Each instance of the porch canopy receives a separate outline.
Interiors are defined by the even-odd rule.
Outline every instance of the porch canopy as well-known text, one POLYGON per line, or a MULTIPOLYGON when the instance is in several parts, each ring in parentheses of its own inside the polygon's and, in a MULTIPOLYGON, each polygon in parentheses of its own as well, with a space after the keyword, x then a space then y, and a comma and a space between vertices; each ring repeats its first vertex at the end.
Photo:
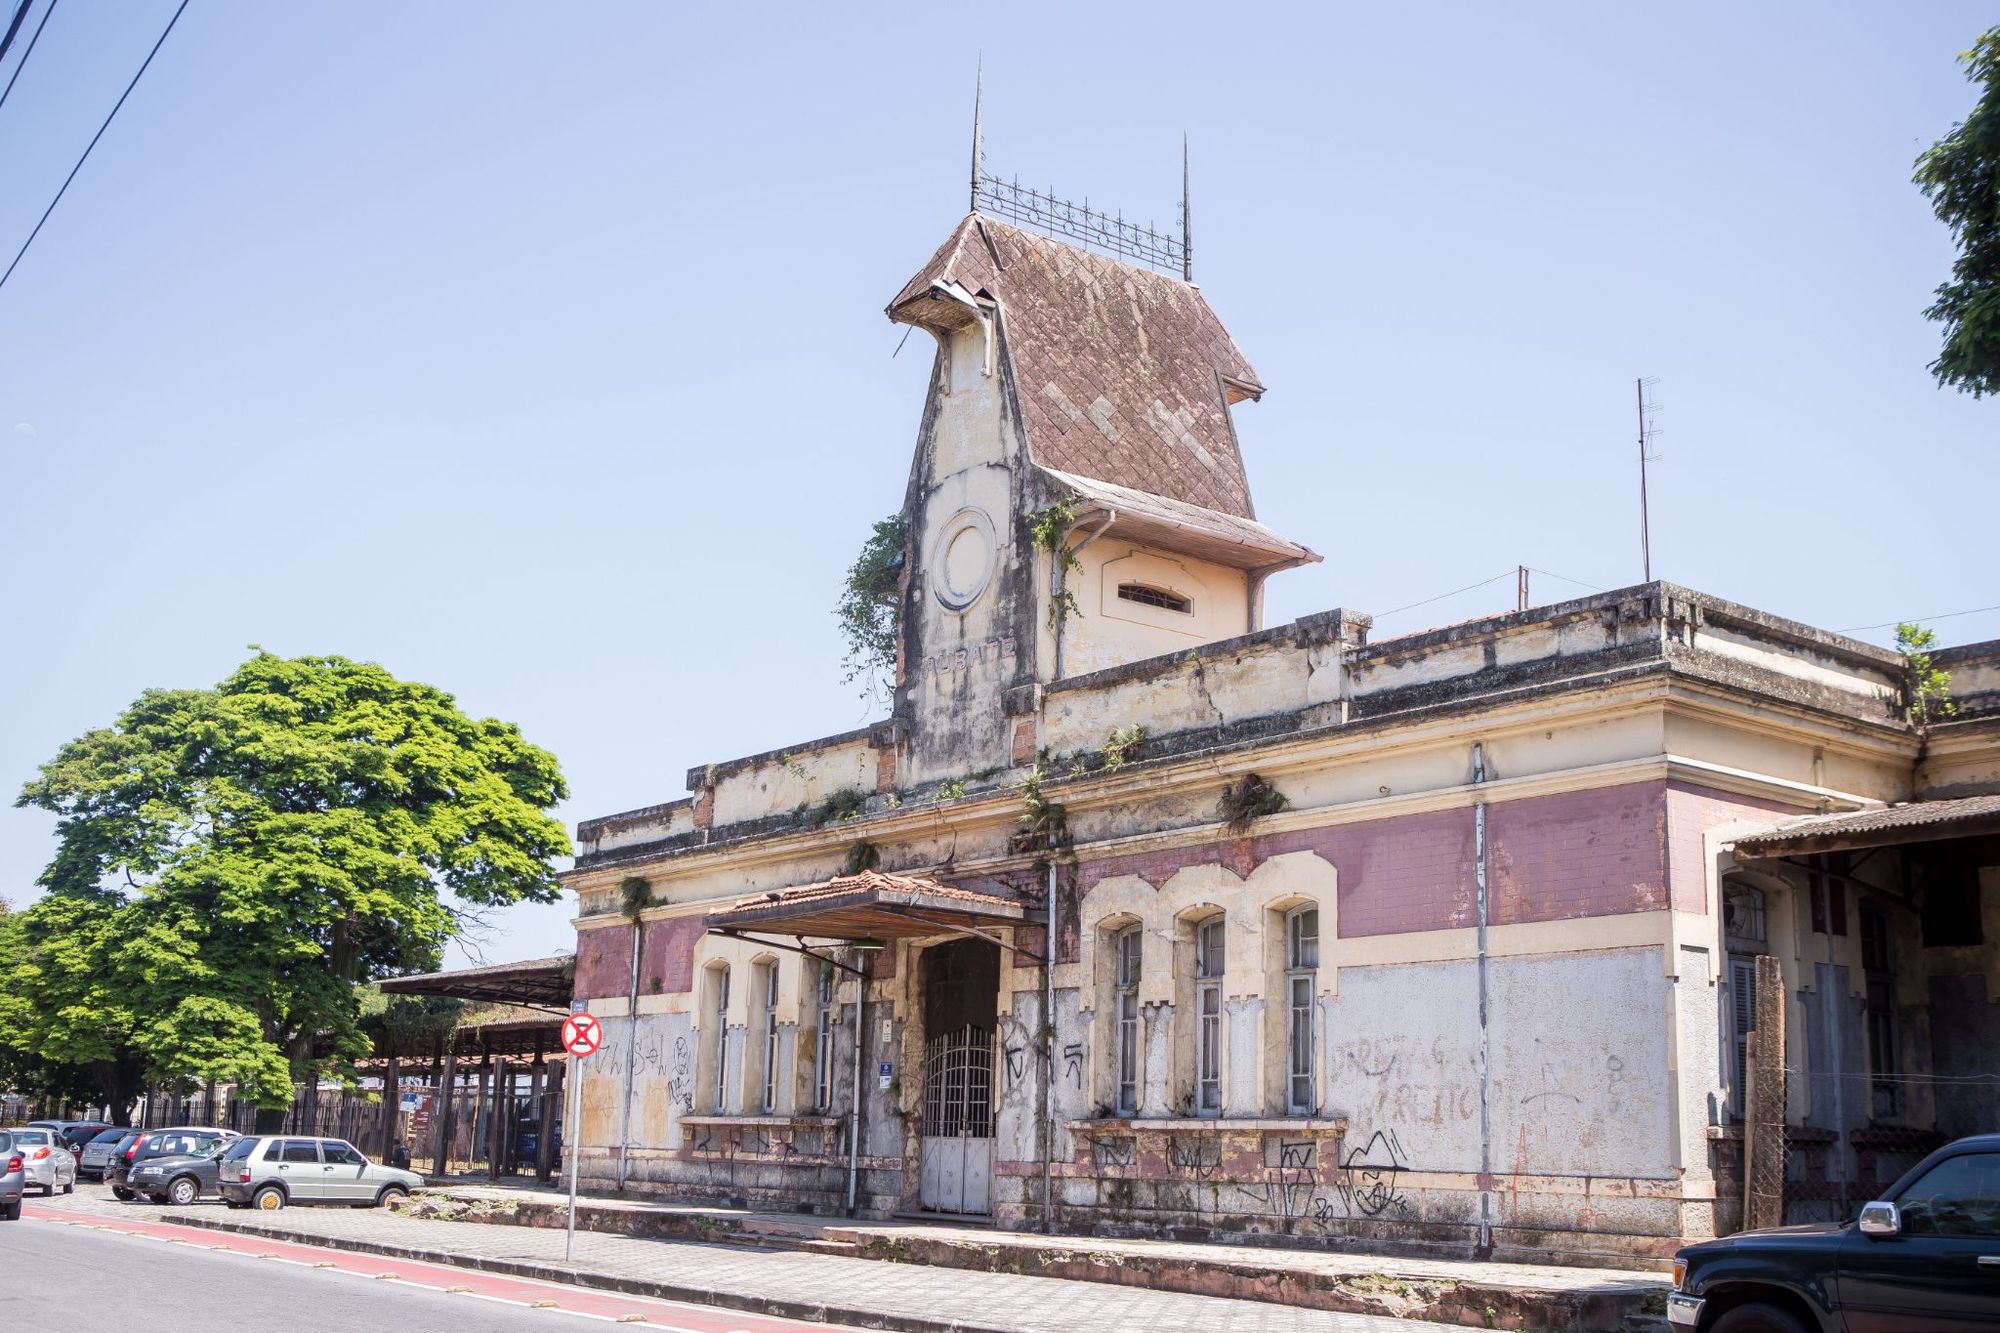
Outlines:
POLYGON ((709 912, 709 932, 733 936, 752 932, 862 944, 951 933, 991 939, 992 928, 1042 924, 1046 914, 1019 897, 950 886, 929 878, 865 871, 817 883, 764 893, 709 912))
POLYGON ((1767 831, 1738 838, 1733 842, 1733 854, 1739 862, 1792 858, 1823 853, 1865 850, 1922 843, 1933 843, 2000 835, 2000 793, 1941 800, 1915 802, 1849 813, 1813 816, 1790 821, 1767 831))
POLYGON ((566 1012, 573 992, 574 959, 568 956, 558 956, 386 979, 377 983, 380 990, 391 995, 438 996, 471 1001, 550 1009, 566 1012))

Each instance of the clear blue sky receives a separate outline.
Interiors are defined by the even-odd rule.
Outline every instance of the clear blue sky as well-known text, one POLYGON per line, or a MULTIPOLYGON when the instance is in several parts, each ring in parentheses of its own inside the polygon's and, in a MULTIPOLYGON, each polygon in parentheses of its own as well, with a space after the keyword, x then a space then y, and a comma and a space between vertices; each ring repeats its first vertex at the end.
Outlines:
MULTIPOLYGON (((1657 375, 1663 433, 1653 478, 1656 575, 1837 630, 2000 603, 1993 535, 1999 405, 1936 389, 1926 370, 1939 336, 1920 315, 1952 252, 1909 177, 1912 158, 1972 105, 1954 56, 1998 16, 1990 4, 1137 6, 1094 15, 1077 6, 283 5, 197 0, 0 299, 1 781, 11 789, 72 734, 109 720, 144 687, 212 684, 258 643, 280 653, 345 653, 454 690, 466 708, 515 720, 565 763, 575 819, 681 796, 687 768, 856 726, 866 711, 840 679, 832 602, 869 522, 899 506, 931 354, 880 310, 960 216, 975 54, 985 54, 989 166, 1167 222, 1177 201, 1181 130, 1193 142, 1197 277, 1272 392, 1237 414, 1261 518, 1327 556, 1270 586, 1271 621, 1337 605, 1382 612, 1527 564, 1605 588, 1639 581, 1632 379, 1657 375)), ((68 1, 0 116, 0 243, 9 258, 172 11, 172 0, 68 1)), ((20 902, 53 848, 45 815, 0 814, 0 891, 20 902)), ((492 960, 570 947, 568 905, 512 911, 483 951, 492 960)), ((1512 578, 1381 622, 1391 633, 1512 606, 1512 578)), ((1935 621, 1947 643, 2000 636, 2000 612, 1935 621)), ((1538 602, 1581 591, 1537 575, 1538 602)))

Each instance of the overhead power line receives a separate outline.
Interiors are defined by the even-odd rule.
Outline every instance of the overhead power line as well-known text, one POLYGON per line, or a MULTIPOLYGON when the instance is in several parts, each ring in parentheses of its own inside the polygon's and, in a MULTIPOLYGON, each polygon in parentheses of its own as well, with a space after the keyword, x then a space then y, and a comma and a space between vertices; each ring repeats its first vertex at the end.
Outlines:
POLYGON ((0 288, 3 288, 90 155, 152 62, 188 5, 189 0, 181 0, 180 4, 134 76, 88 145, 6 270, 0 277, 0 288))
POLYGON ((1927 616, 1917 617, 1912 620, 1883 622, 1878 624, 1849 627, 1836 632, 1851 633, 1894 627, 1904 623, 1924 624, 1928 622, 1996 611, 2000 611, 2000 604, 1927 616))
POLYGON ((0 36, 0 59, 4 59, 25 19, 27 14, 32 6, 33 0, 21 0, 4 34, 0 36))
POLYGON ((1514 577, 1516 572, 1513 568, 1491 577, 1442 594, 1377 614, 1373 618, 1378 621, 1405 611, 1411 610, 1489 585, 1502 579, 1514 577))
POLYGON ((46 26, 59 0, 49 0, 22 56, 9 79, 4 90, 0 90, 0 107, 3 107, 22 71, 35 49, 43 30, 46 26))

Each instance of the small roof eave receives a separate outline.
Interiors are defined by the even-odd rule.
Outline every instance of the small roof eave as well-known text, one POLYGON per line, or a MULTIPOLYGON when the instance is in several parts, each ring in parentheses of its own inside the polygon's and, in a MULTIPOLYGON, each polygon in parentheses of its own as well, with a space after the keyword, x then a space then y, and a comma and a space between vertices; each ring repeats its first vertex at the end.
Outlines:
POLYGON ((1016 899, 945 885, 930 879, 866 872, 748 898, 711 911, 707 918, 710 931, 724 933, 758 932, 818 940, 844 940, 918 938, 982 928, 1041 923, 1043 913, 1016 899))
POLYGON ((566 1006, 572 996, 574 959, 568 956, 558 956, 388 979, 377 982, 378 988, 387 994, 439 996, 467 1000, 523 1005, 566 1006))
POLYGON ((1272 571, 1320 561, 1320 555, 1256 521, 1072 473, 1044 468, 1046 474, 1086 502, 1078 517, 1087 524, 1093 515, 1109 514, 1112 520, 1107 531, 1145 546, 1179 552, 1233 568, 1272 571))
POLYGON ((2000 834, 2000 793, 1943 800, 1915 802, 1846 813, 1806 817, 1736 839, 1731 850, 1738 861, 1767 860, 1829 852, 1942 841, 2000 834))

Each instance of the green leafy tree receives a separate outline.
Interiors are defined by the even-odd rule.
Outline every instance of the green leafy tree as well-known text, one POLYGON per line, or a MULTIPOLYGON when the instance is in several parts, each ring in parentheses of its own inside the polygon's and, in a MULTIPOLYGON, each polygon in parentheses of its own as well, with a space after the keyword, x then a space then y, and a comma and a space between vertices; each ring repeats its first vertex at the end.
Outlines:
POLYGON ((1969 117, 1917 158, 1915 180, 1959 246, 1950 281, 1938 287, 1927 317, 1945 325, 1944 349, 1930 368, 1941 385, 1950 385, 1977 397, 2000 392, 2000 26, 1985 32, 1960 58, 1970 80, 1983 90, 1969 117))
POLYGON ((505 722, 467 717, 447 693, 338 656, 286 659, 260 651, 213 690, 148 690, 116 722, 67 744, 24 789, 19 802, 57 814, 58 851, 40 879, 48 893, 26 912, 15 980, 31 1009, 18 1042, 74 1064, 136 1054, 147 1080, 232 1079, 262 1106, 285 1105, 292 1085, 366 1054, 356 983, 438 966, 445 946, 479 910, 522 901, 552 901, 559 891, 549 860, 570 850, 565 830, 547 811, 568 793, 555 760, 505 722))

